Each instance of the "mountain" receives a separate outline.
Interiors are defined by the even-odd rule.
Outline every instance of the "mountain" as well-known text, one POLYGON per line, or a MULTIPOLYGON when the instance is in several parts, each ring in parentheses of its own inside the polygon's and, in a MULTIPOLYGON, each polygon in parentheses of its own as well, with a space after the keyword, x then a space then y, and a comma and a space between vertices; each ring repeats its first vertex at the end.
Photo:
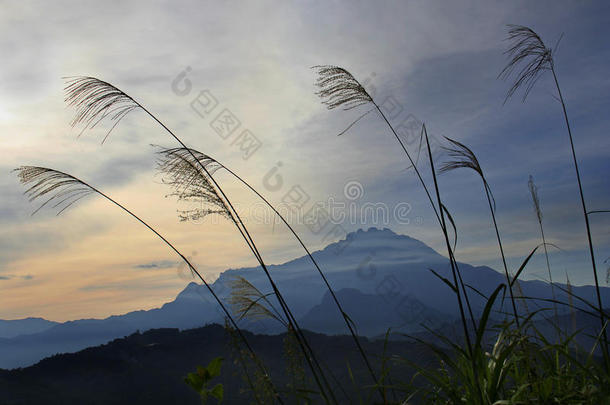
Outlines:
POLYGON ((88 347, 102 344, 116 338, 129 335, 138 330, 145 330, 162 327, 170 327, 186 329, 201 326, 212 321, 222 321, 212 304, 201 300, 178 299, 180 295, 175 301, 165 304, 160 308, 144 311, 136 311, 118 316, 113 316, 103 319, 84 319, 57 324, 41 332, 22 335, 7 339, 0 339, 0 368, 8 368, 21 367, 32 364, 43 358, 56 353, 73 352, 88 347))
POLYGON ((59 324, 56 322, 50 321, 40 318, 36 318, 30 317, 30 318, 11 320, 0 320, 0 338, 10 338, 21 335, 28 334, 38 333, 48 329, 59 324))
MULTIPOLYGON (((418 300, 407 295, 399 294, 395 300, 400 303, 400 310, 392 311, 387 310, 388 301, 385 297, 375 294, 366 294, 356 289, 346 288, 335 293, 344 310, 355 324, 357 334, 367 336, 383 336, 388 327, 392 326, 392 332, 400 332, 409 333, 420 332, 424 330, 423 325, 434 330, 441 328, 446 323, 452 322, 454 318, 426 306, 418 300)), ((337 309, 331 295, 327 292, 320 303, 312 308, 300 321, 300 326, 306 329, 331 335, 343 334, 347 333, 345 323, 337 309)))
MULTIPOLYGON (((452 276, 447 259, 420 241, 405 235, 399 235, 388 229, 369 228, 348 234, 346 238, 313 253, 350 317, 357 323, 360 333, 367 336, 382 336, 390 326, 396 331, 408 333, 420 331, 422 321, 433 327, 441 327, 459 316, 455 296, 449 287, 428 270, 433 269, 441 276, 451 280, 452 276)), ((78 320, 55 325, 43 331, 0 339, 0 368, 24 367, 55 353, 72 352, 151 328, 170 328, 187 329, 213 323, 223 323, 224 317, 211 295, 204 286, 191 282, 174 300, 158 308, 146 311, 136 311, 103 319, 78 320)), ((334 334, 347 333, 347 329, 321 278, 308 257, 304 256, 280 265, 269 265, 269 270, 296 318, 311 330, 334 334)), ((272 292, 268 282, 260 267, 225 270, 211 286, 221 299, 227 300, 230 294, 230 282, 238 276, 244 277, 264 293, 272 292)), ((488 295, 501 283, 505 282, 504 275, 486 266, 472 266, 465 263, 459 263, 464 282, 477 288, 480 293, 488 295)), ((540 281, 521 281, 520 285, 524 296, 546 299, 553 298, 548 284, 540 281)), ((284 329, 277 321, 244 322, 243 327, 257 333, 281 333, 284 329)), ((591 302, 595 302, 595 290, 593 286, 572 287, 573 293, 591 302)), ((475 317, 481 313, 485 300, 476 293, 469 294, 475 317)), ((529 301, 529 309, 550 305, 543 301, 529 301)), ((610 289, 602 287, 603 302, 610 302, 610 289)), ((568 302, 567 294, 556 289, 557 299, 568 302)), ((503 310, 510 311, 507 299, 503 310)))

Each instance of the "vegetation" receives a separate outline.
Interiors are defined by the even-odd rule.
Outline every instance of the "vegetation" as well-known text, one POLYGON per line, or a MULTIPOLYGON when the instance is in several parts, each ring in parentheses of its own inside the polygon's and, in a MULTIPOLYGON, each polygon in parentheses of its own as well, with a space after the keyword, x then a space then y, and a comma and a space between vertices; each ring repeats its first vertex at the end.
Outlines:
POLYGON ((196 372, 190 373, 185 377, 185 382, 195 390, 200 395, 202 403, 206 404, 209 397, 214 397, 220 404, 224 396, 224 389, 222 384, 218 383, 209 389, 210 381, 220 375, 223 358, 221 357, 217 357, 210 361, 207 367, 197 366, 196 372))
MULTIPOLYGON (((230 310, 196 269, 174 245, 134 213, 96 188, 72 175, 48 168, 26 166, 16 169, 22 183, 29 186, 26 192, 31 200, 46 199, 39 208, 52 206, 61 212, 82 198, 95 193, 111 202, 145 226, 172 249, 204 283, 226 315, 228 339, 234 359, 254 403, 318 403, 335 404, 349 402, 371 403, 522 404, 610 403, 610 362, 606 329, 609 317, 602 304, 590 226, 590 214, 603 211, 587 211, 567 110, 555 69, 554 53, 532 29, 521 26, 508 26, 508 64, 499 74, 504 79, 515 78, 507 94, 507 100, 522 89, 524 101, 538 79, 546 72, 552 73, 567 130, 577 179, 598 302, 587 302, 567 289, 570 299, 568 303, 557 301, 552 280, 538 194, 532 178, 529 183, 543 242, 533 248, 514 272, 509 269, 505 257, 493 194, 475 153, 468 146, 449 138, 445 147, 449 160, 438 162, 434 161, 426 127, 422 125, 420 146, 427 156, 432 183, 426 181, 422 169, 375 100, 348 70, 335 66, 316 66, 318 94, 329 109, 341 108, 347 110, 367 105, 371 108, 350 125, 347 130, 370 112, 377 113, 401 147, 427 198, 444 240, 451 271, 451 281, 432 270, 453 291, 460 316, 461 337, 456 340, 431 331, 441 345, 413 337, 419 348, 435 355, 437 361, 432 365, 414 361, 407 356, 387 357, 388 332, 383 353, 368 353, 355 331, 355 326, 343 309, 323 271, 295 231, 268 200, 235 173, 209 155, 189 147, 154 115, 133 98, 109 83, 90 77, 69 78, 66 87, 68 104, 77 109, 72 125, 88 130, 107 118, 113 123, 104 140, 121 120, 132 111, 140 109, 161 126, 180 146, 169 149, 160 148, 157 154, 159 170, 176 199, 201 203, 199 208, 181 213, 181 220, 193 220, 215 213, 233 223, 267 278, 272 293, 264 294, 243 278, 235 280, 230 310), (312 337, 301 328, 269 271, 254 238, 214 175, 219 169, 230 173, 274 211, 303 248, 328 289, 343 320, 367 376, 354 372, 353 358, 343 366, 355 389, 348 390, 336 375, 337 367, 328 367, 319 354, 320 347, 311 343, 312 337), (464 283, 455 255, 458 230, 441 192, 437 176, 460 168, 473 169, 482 180, 484 196, 488 203, 506 279, 486 298, 486 305, 480 316, 476 316, 469 297, 480 292, 473 286, 464 283), (529 311, 526 302, 536 297, 523 297, 517 280, 541 245, 544 249, 553 296, 554 319, 545 318, 556 327, 556 339, 551 339, 532 321, 545 310, 529 311), (281 343, 286 368, 279 374, 277 363, 270 368, 250 342, 252 336, 240 329, 239 322, 245 319, 275 319, 287 329, 281 343), (575 334, 567 335, 557 323, 557 307, 563 305, 599 318, 599 329, 592 348, 582 348, 574 343, 575 334), (505 294, 510 298, 511 313, 503 313, 505 294), (575 307, 572 298, 585 303, 587 310, 575 307), (504 322, 492 324, 492 314, 501 316, 504 322), (406 364, 413 369, 412 375, 403 371, 406 364), (516 300, 522 300, 524 310, 519 310, 516 300)), ((210 380, 221 375, 221 359, 217 358, 184 378, 205 403, 211 396, 221 402, 228 391, 221 383, 209 388, 210 380)))

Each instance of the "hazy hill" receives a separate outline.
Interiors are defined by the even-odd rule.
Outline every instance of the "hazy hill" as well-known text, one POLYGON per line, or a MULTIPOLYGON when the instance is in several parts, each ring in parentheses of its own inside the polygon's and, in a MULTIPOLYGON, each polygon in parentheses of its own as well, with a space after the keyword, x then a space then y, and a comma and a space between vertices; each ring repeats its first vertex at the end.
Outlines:
MULTIPOLYGON (((15 405, 36 404, 57 405, 76 404, 80 405, 145 404, 201 404, 198 395, 182 381, 184 376, 198 365, 205 365, 214 357, 221 356, 225 358, 221 376, 216 382, 223 382, 225 390, 225 399, 222 404, 240 404, 249 403, 250 394, 239 389, 247 386, 238 373, 238 366, 234 364, 224 328, 218 325, 211 325, 202 328, 182 331, 175 329, 160 329, 134 334, 98 347, 90 348, 77 353, 58 355, 46 359, 33 366, 23 369, 8 371, 0 370, 0 405, 15 405)), ((309 341, 324 362, 333 372, 345 391, 335 388, 341 403, 355 403, 356 398, 344 396, 353 394, 353 386, 348 376, 347 363, 351 365, 356 381, 368 382, 368 376, 361 365, 361 358, 354 351, 351 338, 344 336, 330 337, 318 334, 307 333, 309 341)), ((283 355, 283 335, 256 335, 246 332, 246 336, 256 353, 264 359, 265 364, 279 389, 284 389, 286 364, 283 355)), ((415 361, 424 362, 431 359, 428 352, 419 345, 405 342, 389 342, 388 353, 405 356, 415 361)), ((375 367, 379 367, 377 359, 382 353, 383 341, 370 341, 365 338, 362 343, 375 367)), ((394 375, 406 380, 411 376, 400 366, 394 369, 394 375)))
MULTIPOLYGON (((369 336, 381 336, 390 326, 396 331, 415 333, 422 330, 422 320, 435 329, 452 322, 458 314, 454 295, 449 288, 428 270, 433 269, 443 276, 451 279, 448 260, 420 241, 405 235, 399 235, 388 229, 369 228, 348 234, 346 238, 313 253, 350 316, 358 325, 359 333, 369 336)), ((191 282, 174 300, 158 308, 146 311, 136 311, 103 319, 78 320, 55 325, 42 331, 0 339, 0 369, 26 366, 55 353, 75 351, 133 333, 154 328, 171 328, 188 329, 211 323, 223 323, 223 316, 205 287, 191 282)), ((331 334, 347 332, 339 313, 331 301, 326 287, 307 256, 279 265, 269 266, 270 271, 296 317, 309 329, 331 334)), ((227 299, 230 293, 229 282, 237 276, 245 277, 265 293, 272 291, 264 274, 259 267, 225 270, 212 286, 221 298, 227 299)), ((459 263, 465 282, 476 287, 482 294, 488 294, 500 283, 505 282, 504 275, 488 267, 459 263)), ((521 286, 525 296, 551 298, 551 290, 548 284, 540 281, 522 281, 521 286)), ((282 333, 282 327, 277 321, 246 323, 244 327, 258 333, 282 333)), ((593 302, 596 295, 592 286, 573 287, 574 294, 593 302)), ((484 299, 473 293, 471 299, 476 317, 484 305, 484 299)), ((610 289, 602 288, 604 302, 610 302, 610 289)), ((550 306, 543 302, 530 302, 529 307, 550 306)), ((559 299, 568 302, 567 295, 556 290, 559 299)))
POLYGON ((59 324, 56 322, 50 321, 40 318, 29 317, 29 318, 14 320, 0 320, 0 338, 10 338, 21 335, 28 334, 38 333, 48 329, 59 324))

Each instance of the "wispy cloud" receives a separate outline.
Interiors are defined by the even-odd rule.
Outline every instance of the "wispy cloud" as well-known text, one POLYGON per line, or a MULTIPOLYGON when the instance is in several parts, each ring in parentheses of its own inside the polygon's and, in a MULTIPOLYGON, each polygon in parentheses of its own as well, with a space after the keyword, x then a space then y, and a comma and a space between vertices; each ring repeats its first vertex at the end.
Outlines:
POLYGON ((134 268, 141 269, 161 269, 174 268, 178 266, 179 262, 167 260, 160 260, 162 261, 158 261, 140 264, 134 266, 134 268))
POLYGON ((3 275, 0 275, 0 281, 12 280, 14 279, 26 280, 31 280, 35 277, 34 276, 29 274, 25 275, 20 275, 7 274, 3 275))

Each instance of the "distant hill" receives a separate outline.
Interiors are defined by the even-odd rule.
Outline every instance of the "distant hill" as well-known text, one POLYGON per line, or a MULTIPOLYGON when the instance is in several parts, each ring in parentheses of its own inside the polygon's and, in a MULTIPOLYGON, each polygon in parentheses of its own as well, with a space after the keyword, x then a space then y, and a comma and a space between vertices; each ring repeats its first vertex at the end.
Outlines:
MULTIPOLYGON (((458 315, 455 297, 451 289, 428 270, 433 269, 443 277, 452 278, 447 258, 441 255, 419 240, 384 229, 371 228, 350 233, 344 239, 313 253, 350 317, 357 323, 359 333, 369 336, 382 336, 389 327, 398 332, 417 333, 422 331, 422 322, 435 329, 453 323, 458 315)), ((205 287, 191 282, 173 301, 148 311, 136 311, 103 319, 90 319, 67 322, 36 332, 0 339, 0 369, 28 366, 54 353, 73 352, 139 331, 155 328, 170 328, 189 329, 212 323, 223 323, 223 315, 205 287)), ((304 256, 280 265, 270 265, 269 269, 294 314, 308 329, 331 334, 347 333, 347 329, 322 280, 308 257, 304 256)), ((225 270, 211 286, 224 301, 230 296, 229 282, 238 276, 244 277, 266 294, 272 291, 262 270, 256 267, 225 270)), ((505 282, 505 275, 485 266, 475 266, 459 263, 465 283, 476 287, 481 294, 489 295, 498 284, 505 282)), ((547 299, 552 297, 550 286, 542 281, 521 281, 520 285, 525 296, 547 299)), ((243 323, 243 327, 257 333, 282 333, 282 326, 274 321, 243 323)), ((595 292, 592 286, 572 287, 573 293, 591 302, 595 302, 595 292)), ((476 317, 484 307, 484 299, 474 292, 470 296, 476 317)), ((549 307, 549 303, 529 301, 529 308, 549 307)), ((610 288, 602 288, 603 302, 610 302, 610 288)), ((557 299, 568 302, 567 295, 556 288, 557 299)), ((504 311, 511 312, 506 299, 504 311)))
POLYGON ((59 323, 39 318, 30 317, 30 318, 11 320, 0 320, 0 338, 10 338, 21 335, 39 333, 59 324, 59 323))
MULTIPOLYGON (((201 404, 198 395, 182 381, 187 372, 194 371, 197 365, 205 365, 214 357, 221 356, 225 358, 221 376, 216 382, 223 382, 225 391, 224 405, 249 403, 251 393, 240 391, 246 386, 233 359, 224 328, 218 325, 210 325, 205 327, 181 332, 177 329, 160 329, 134 334, 98 347, 89 348, 77 353, 52 356, 28 368, 9 371, 0 370, 0 405, 24 405, 34 404, 57 405, 110 405, 201 404)), ((348 375, 347 364, 351 365, 355 381, 366 385, 370 382, 358 354, 354 352, 354 346, 351 337, 343 336, 331 337, 307 332, 308 339, 326 366, 332 370, 336 378, 332 383, 341 403, 356 403, 357 399, 352 396, 354 386, 348 375), (343 388, 338 388, 337 380, 343 388)), ((279 389, 284 389, 287 382, 283 346, 284 335, 256 335, 246 332, 246 336, 256 353, 263 358, 266 366, 279 389)), ((413 361, 426 362, 431 360, 430 354, 421 345, 404 342, 390 342, 386 353, 407 357, 413 361)), ((379 367, 378 357, 382 354, 383 342, 363 339, 362 343, 375 367, 379 367)), ((394 369, 393 376, 405 382, 411 376, 410 372, 399 366, 394 369)))

